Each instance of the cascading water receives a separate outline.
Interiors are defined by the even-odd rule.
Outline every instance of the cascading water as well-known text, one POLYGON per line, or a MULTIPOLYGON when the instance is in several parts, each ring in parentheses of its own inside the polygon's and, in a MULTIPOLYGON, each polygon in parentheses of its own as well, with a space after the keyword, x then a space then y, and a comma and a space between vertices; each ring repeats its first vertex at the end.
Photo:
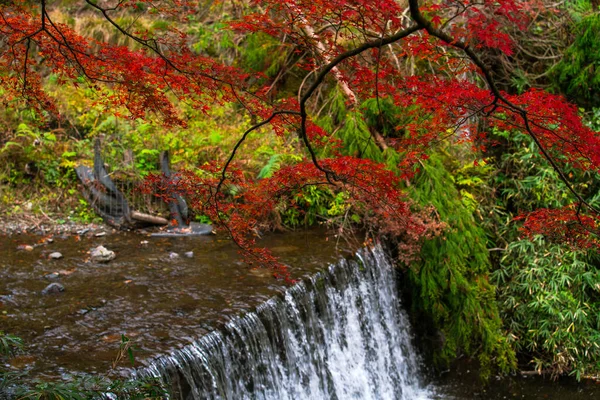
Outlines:
POLYGON ((420 399, 429 397, 428 391, 420 387, 418 361, 410 340, 410 326, 406 314, 399 306, 393 268, 382 249, 378 246, 373 249, 360 251, 355 260, 342 261, 288 289, 282 297, 274 297, 251 312, 228 323, 222 330, 214 331, 171 355, 160 357, 138 374, 158 377, 173 388, 172 399, 262 399, 266 400, 369 399, 420 399))

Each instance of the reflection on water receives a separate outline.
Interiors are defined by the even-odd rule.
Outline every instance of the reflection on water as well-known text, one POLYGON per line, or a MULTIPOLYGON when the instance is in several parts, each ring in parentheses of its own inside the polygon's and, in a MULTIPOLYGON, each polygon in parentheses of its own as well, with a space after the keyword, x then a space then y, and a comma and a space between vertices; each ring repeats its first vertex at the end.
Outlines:
POLYGON ((518 400, 593 400, 600 399, 600 382, 589 380, 578 382, 572 378, 565 377, 555 381, 536 375, 523 376, 519 374, 500 379, 492 376, 488 385, 483 385, 479 378, 475 362, 470 363, 465 360, 459 360, 452 368, 433 380, 436 394, 435 399, 454 400, 503 400, 507 399, 518 400))

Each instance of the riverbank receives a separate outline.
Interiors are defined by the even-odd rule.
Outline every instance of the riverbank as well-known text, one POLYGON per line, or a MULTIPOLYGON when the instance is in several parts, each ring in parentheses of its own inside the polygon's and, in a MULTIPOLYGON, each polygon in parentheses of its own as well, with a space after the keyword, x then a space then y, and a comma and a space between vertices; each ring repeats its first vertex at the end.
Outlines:
POLYGON ((28 221, 12 221, 0 220, 0 234, 5 236, 10 235, 24 234, 43 235, 53 234, 54 235, 61 235, 63 234, 72 235, 88 233, 96 233, 101 231, 108 232, 115 232, 116 230, 105 224, 91 223, 86 224, 82 223, 68 222, 64 223, 42 222, 37 222, 30 218, 28 221))

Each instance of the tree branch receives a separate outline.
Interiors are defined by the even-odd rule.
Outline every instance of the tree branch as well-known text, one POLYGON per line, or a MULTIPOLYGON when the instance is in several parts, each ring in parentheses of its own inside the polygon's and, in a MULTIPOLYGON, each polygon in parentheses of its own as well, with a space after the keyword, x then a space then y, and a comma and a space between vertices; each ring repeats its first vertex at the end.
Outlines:
POLYGON ((274 112, 266 119, 252 126, 245 131, 234 147, 222 170, 222 176, 219 182, 216 187, 215 195, 218 194, 222 185, 226 179, 226 172, 231 163, 235 157, 236 153, 239 148, 247 138, 250 133, 267 124, 279 115, 299 115, 298 111, 284 110, 274 112))
POLYGON ((472 49, 469 45, 456 39, 444 32, 434 27, 432 23, 423 16, 420 11, 418 0, 408 0, 410 9, 411 16, 418 26, 423 28, 431 35, 441 40, 451 46, 463 50, 465 53, 481 71, 490 90, 496 99, 498 99, 514 112, 521 116, 526 130, 532 138, 540 150, 542 154, 548 161, 572 194, 576 197, 579 202, 584 205, 595 214, 600 215, 600 211, 587 202, 572 186, 565 174, 543 145, 540 140, 531 128, 528 112, 510 101, 501 93, 497 86, 491 71, 476 53, 472 49))
POLYGON ((337 181, 336 175, 333 172, 322 167, 319 162, 307 136, 306 128, 306 124, 308 117, 306 109, 306 104, 317 89, 323 82, 326 76, 340 64, 344 61, 360 54, 370 49, 377 48, 396 42, 423 28, 422 26, 416 25, 407 28, 392 35, 366 42, 356 48, 343 52, 337 56, 322 68, 311 85, 303 95, 300 100, 300 109, 301 123, 299 135, 310 154, 313 164, 320 170, 326 174, 328 181, 332 178, 337 181))

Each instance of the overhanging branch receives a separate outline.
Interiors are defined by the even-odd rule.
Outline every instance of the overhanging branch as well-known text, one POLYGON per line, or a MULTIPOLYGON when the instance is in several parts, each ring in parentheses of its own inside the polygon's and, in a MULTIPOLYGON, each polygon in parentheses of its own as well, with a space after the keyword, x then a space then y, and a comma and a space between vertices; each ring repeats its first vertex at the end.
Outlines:
POLYGON ((457 40, 446 33, 434 27, 432 23, 423 16, 419 8, 419 0, 408 0, 411 16, 418 26, 423 28, 431 35, 441 40, 451 46, 463 50, 464 52, 481 71, 490 90, 496 99, 499 100, 514 112, 522 117, 525 129, 532 138, 540 150, 542 154, 548 161, 572 194, 576 197, 580 204, 584 205, 591 211, 597 215, 600 215, 600 211, 586 201, 574 188, 563 171, 551 156, 532 129, 527 110, 513 103, 509 100, 501 93, 496 84, 490 69, 488 67, 467 43, 457 40))

